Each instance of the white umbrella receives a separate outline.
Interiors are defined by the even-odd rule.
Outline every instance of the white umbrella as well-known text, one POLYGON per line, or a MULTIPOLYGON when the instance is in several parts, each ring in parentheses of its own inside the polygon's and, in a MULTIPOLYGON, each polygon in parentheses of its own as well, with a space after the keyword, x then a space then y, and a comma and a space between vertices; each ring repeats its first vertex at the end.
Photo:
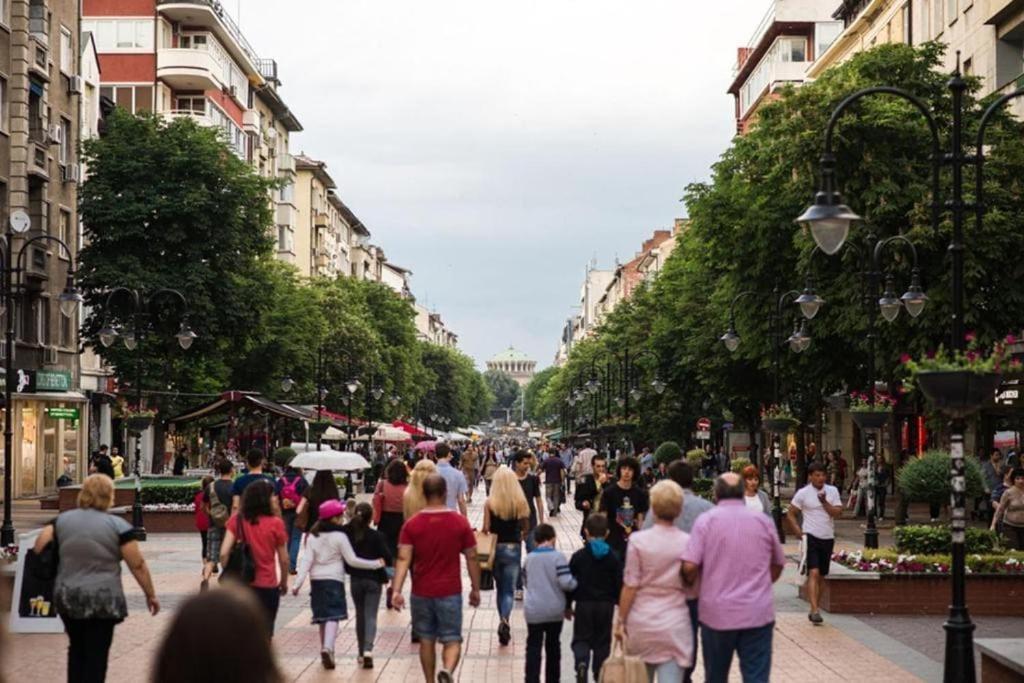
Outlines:
POLYGON ((382 424, 377 429, 373 436, 373 440, 377 441, 396 442, 408 442, 412 440, 411 436, 405 431, 390 425, 382 424))
POLYGON ((357 453, 331 450, 312 450, 299 453, 290 463, 291 467, 319 470, 344 471, 360 471, 371 467, 363 456, 357 453))

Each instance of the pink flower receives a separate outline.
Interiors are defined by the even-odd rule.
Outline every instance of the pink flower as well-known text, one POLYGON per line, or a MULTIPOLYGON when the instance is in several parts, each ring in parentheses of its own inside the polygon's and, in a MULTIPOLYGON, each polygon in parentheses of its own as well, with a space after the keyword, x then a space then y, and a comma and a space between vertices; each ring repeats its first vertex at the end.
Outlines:
POLYGON ((1017 340, 1014 334, 1007 334, 1005 338, 1005 342, 1008 344, 1015 344, 1017 340))
POLYGON ((900 357, 900 362, 901 364, 905 364, 910 363, 912 359, 910 355, 906 353, 902 353, 900 357))
POLYGON ((970 331, 965 334, 965 340, 968 342, 972 342, 976 340, 976 332, 972 331, 970 331))
POLYGON ((967 351, 966 355, 966 359, 970 362, 974 362, 978 360, 979 356, 978 352, 972 351, 967 351))

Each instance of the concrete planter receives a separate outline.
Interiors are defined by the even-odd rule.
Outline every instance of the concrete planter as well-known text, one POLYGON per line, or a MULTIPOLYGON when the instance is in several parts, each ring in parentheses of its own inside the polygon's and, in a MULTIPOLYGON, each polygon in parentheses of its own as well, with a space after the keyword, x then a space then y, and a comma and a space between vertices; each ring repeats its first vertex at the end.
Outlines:
MULTIPOLYGON (((858 572, 833 564, 830 575, 825 579, 820 600, 821 608, 831 613, 848 614, 924 615, 947 615, 951 598, 951 576, 938 574, 882 574, 871 572, 858 572)), ((1024 617, 1024 575, 970 574, 966 576, 966 590, 967 604, 972 615, 1024 617)), ((806 587, 801 585, 799 592, 801 599, 807 600, 806 587)))
MULTIPOLYGON (((143 516, 143 523, 148 534, 157 533, 198 533, 195 524, 195 513, 191 511, 144 511, 143 516)), ((132 524, 132 514, 129 506, 128 510, 120 515, 126 521, 132 524)))

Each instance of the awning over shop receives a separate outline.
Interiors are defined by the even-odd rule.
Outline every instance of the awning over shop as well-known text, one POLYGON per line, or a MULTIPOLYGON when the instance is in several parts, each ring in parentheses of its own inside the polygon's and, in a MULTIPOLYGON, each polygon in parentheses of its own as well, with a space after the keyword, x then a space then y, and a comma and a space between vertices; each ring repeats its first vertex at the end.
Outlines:
POLYGON ((192 421, 237 407, 247 407, 262 412, 290 419, 301 420, 309 419, 304 413, 290 406, 273 401, 254 392, 229 391, 223 393, 215 400, 187 411, 169 419, 167 423, 180 423, 192 421))
POLYGON ((408 433, 414 438, 427 438, 431 436, 427 432, 412 424, 399 420, 395 420, 391 425, 408 433))

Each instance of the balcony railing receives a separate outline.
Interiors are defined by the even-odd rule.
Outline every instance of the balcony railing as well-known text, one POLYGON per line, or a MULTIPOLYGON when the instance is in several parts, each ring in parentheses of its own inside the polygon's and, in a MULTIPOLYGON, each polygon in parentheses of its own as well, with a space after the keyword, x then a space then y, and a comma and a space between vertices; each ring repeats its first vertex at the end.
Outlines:
POLYGON ((272 59, 259 59, 256 63, 257 68, 262 76, 266 79, 272 81, 278 81, 278 69, 276 60, 272 59))
POLYGON ((245 38, 237 24, 224 9, 222 3, 217 0, 157 0, 157 6, 175 4, 197 5, 209 7, 218 18, 228 32, 255 65, 261 61, 256 52, 245 38))
POLYGON ((213 127, 215 124, 211 117, 207 113, 193 110, 183 109, 175 109, 167 113, 172 118, 178 118, 185 117, 192 118, 198 125, 213 127))
POLYGON ((286 173, 295 173, 296 169, 294 156, 288 153, 283 153, 278 155, 277 160, 278 158, 277 167, 279 172, 286 173))

